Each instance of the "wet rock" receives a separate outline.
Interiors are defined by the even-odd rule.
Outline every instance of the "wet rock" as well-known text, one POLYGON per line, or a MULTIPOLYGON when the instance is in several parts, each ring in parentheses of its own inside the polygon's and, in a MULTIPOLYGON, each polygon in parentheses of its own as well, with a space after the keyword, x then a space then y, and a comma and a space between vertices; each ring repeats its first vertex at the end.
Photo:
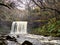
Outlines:
POLYGON ((24 45, 34 45, 32 43, 28 41, 25 41, 21 44, 24 45))
POLYGON ((17 42, 16 38, 15 37, 11 37, 8 35, 7 37, 6 35, 6 40, 14 41, 17 42))

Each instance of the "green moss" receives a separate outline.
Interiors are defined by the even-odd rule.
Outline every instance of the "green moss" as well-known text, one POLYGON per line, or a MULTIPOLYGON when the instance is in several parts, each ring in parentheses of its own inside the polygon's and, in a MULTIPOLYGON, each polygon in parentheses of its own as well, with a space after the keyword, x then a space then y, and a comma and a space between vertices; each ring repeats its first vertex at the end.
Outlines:
POLYGON ((40 35, 49 36, 51 36, 60 37, 60 21, 57 21, 53 23, 49 22, 47 22, 49 23, 41 27, 34 28, 32 29, 32 33, 40 35))

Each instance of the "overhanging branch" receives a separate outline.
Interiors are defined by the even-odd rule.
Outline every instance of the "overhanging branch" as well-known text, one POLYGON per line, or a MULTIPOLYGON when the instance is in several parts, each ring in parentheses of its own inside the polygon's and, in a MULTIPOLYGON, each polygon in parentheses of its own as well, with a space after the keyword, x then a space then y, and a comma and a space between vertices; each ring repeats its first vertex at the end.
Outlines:
POLYGON ((31 0, 41 9, 49 9, 55 11, 59 14, 60 14, 60 11, 57 9, 56 9, 49 7, 45 7, 42 3, 44 2, 38 1, 42 4, 40 6, 38 3, 37 4, 35 0, 31 0))
POLYGON ((0 3, 1 6, 4 6, 10 9, 12 8, 2 3, 0 3))

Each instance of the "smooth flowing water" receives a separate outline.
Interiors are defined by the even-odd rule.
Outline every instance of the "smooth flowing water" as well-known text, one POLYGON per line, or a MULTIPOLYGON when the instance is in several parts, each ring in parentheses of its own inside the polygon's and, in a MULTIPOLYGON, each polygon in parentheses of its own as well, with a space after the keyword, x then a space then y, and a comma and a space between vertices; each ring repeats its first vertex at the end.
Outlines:
POLYGON ((17 21, 12 23, 12 28, 10 34, 27 34, 27 22, 25 21, 26 22, 22 21, 17 21))

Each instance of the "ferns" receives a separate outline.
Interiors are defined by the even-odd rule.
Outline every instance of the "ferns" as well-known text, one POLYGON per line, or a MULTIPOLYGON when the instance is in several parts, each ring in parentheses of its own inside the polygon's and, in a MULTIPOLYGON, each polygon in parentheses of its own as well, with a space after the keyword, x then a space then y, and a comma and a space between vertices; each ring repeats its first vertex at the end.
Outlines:
POLYGON ((55 21, 54 17, 53 19, 50 19, 48 23, 45 25, 41 27, 35 28, 33 32, 35 32, 35 34, 38 34, 47 36, 51 35, 49 36, 60 36, 60 19, 59 21, 55 21))

